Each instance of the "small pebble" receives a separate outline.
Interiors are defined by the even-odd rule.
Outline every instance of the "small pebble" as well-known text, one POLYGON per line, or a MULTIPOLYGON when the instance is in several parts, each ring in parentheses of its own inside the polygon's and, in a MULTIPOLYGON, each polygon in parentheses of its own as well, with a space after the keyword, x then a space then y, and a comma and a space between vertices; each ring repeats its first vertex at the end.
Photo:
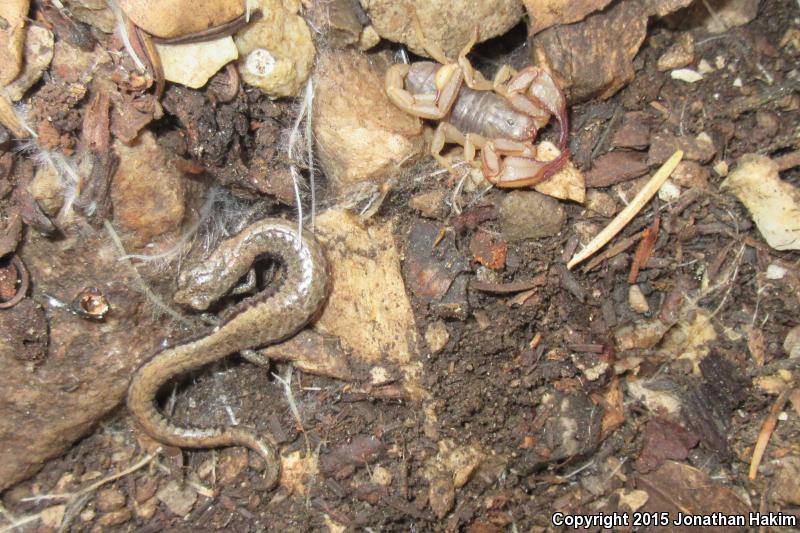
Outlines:
POLYGON ((768 280, 779 280, 784 278, 787 272, 785 268, 777 264, 773 263, 767 266, 765 275, 768 280))
POLYGON ((372 481, 382 486, 390 486, 393 478, 391 471, 384 467, 381 466, 377 466, 372 469, 372 481))
POLYGON ((686 68, 681 69, 677 69, 672 71, 670 75, 672 79, 689 83, 695 83, 703 79, 703 75, 694 70, 686 68))
POLYGON ((791 358, 795 358, 800 357, 800 324, 791 329, 784 340, 783 347, 785 351, 789 356, 791 358))
POLYGON ((705 167, 694 161, 685 160, 687 161, 681 161, 673 172, 670 178, 676 185, 688 189, 696 188, 697 189, 706 189, 709 172, 705 167))
POLYGON ((728 175, 729 167, 726 161, 720 160, 714 164, 712 168, 720 177, 724 177, 728 175))
POLYGON ((424 216, 428 218, 437 219, 441 218, 444 214, 444 204, 445 190, 432 190, 415 195, 408 202, 409 207, 420 212, 424 216))
POLYGON ((693 62, 694 58, 694 40, 691 34, 684 32, 676 41, 657 61, 657 69, 661 72, 685 67, 693 62))
POLYGON ((176 480, 171 481, 160 490, 156 494, 157 499, 163 503, 175 516, 183 517, 189 514, 196 503, 197 497, 197 493, 189 487, 182 488, 176 480))
POLYGON ((713 66, 705 59, 701 59, 698 65, 697 69, 699 73, 703 75, 711 73, 715 70, 713 66))
POLYGON ((680 197, 681 193, 681 189, 674 182, 669 179, 667 179, 661 187, 658 192, 658 196, 662 201, 667 202, 674 202, 680 197))
POLYGON ((617 205, 612 196, 604 192, 593 189, 588 189, 586 196, 586 207, 591 211, 605 217, 613 217, 617 210, 617 205))
POLYGON ((639 286, 635 284, 629 287, 628 298, 631 309, 638 313, 643 314, 649 312, 650 309, 647 301, 639 286))
POLYGON ((118 489, 112 487, 98 491, 95 502, 97 509, 103 512, 115 511, 125 505, 126 497, 124 493, 118 489))
POLYGON ((741 79, 741 78, 738 77, 734 80, 733 85, 733 86, 739 88, 743 87, 743 83, 741 79))
POLYGON ((512 242, 539 238, 559 234, 566 220, 566 212, 559 202, 548 196, 532 191, 514 191, 504 195, 500 208, 501 231, 505 240, 512 242))
POLYGON ((101 531, 108 527, 124 524, 132 519, 132 513, 130 509, 125 508, 110 512, 103 515, 98 519, 96 525, 99 526, 101 531))
POLYGON ((449 333, 443 320, 438 320, 430 324, 429 324, 424 334, 425 340, 432 354, 439 354, 444 348, 449 340, 449 333))
POLYGON ((715 57, 715 65, 717 69, 723 69, 726 65, 726 60, 723 56, 719 55, 715 57))

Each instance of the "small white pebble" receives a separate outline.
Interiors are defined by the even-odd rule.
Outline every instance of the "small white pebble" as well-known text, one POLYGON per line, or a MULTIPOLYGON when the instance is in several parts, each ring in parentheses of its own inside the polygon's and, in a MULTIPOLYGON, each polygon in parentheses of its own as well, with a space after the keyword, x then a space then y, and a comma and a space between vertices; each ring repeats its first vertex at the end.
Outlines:
POLYGON ((727 162, 723 160, 720 160, 713 165, 713 170, 721 177, 727 176, 729 169, 727 162))
POLYGON ((713 140, 710 136, 709 134, 704 131, 702 131, 696 136, 696 140, 701 143, 706 144, 712 144, 713 146, 713 140))
POLYGON ((770 280, 779 280, 784 278, 787 272, 785 268, 777 264, 773 263, 767 266, 766 273, 766 278, 770 280))
POLYGON ((658 192, 658 196, 662 201, 667 202, 674 202, 679 198, 681 193, 681 189, 674 183, 671 180, 667 179, 661 187, 658 192))
POLYGON ((701 59, 698 64, 697 69, 699 73, 703 75, 711 73, 715 70, 713 66, 705 59, 701 59))
POLYGON ((733 84, 734 87, 741 88, 743 85, 742 79, 737 77, 734 81, 733 84))
POLYGON ((268 51, 262 48, 258 48, 249 53, 245 61, 245 69, 255 76, 266 77, 270 75, 274 69, 276 62, 274 56, 268 51))
POLYGON ((720 55, 717 55, 715 59, 715 65, 717 69, 721 69, 725 67, 726 63, 726 61, 724 57, 720 55))
POLYGON ((670 75, 672 79, 683 81, 687 83, 694 83, 703 79, 702 75, 696 71, 692 69, 685 68, 683 69, 677 69, 672 71, 670 75))
POLYGON ((646 298, 637 284, 630 285, 628 299, 629 297, 629 304, 632 310, 638 313, 647 313, 649 310, 649 305, 646 298))
POLYGON ((785 411, 781 411, 777 417, 779 421, 784 421, 788 420, 788 416, 786 412, 785 411))

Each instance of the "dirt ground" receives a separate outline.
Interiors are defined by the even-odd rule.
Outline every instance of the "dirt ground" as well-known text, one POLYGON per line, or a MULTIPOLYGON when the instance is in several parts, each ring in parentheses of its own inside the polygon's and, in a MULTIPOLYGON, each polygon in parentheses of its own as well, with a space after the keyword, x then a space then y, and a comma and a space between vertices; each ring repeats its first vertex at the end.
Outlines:
MULTIPOLYGON (((764 0, 754 21, 716 36, 694 29, 695 57, 726 66, 696 83, 684 83, 656 69, 657 60, 684 31, 663 20, 651 21, 644 44, 636 56, 634 80, 608 100, 571 106, 571 159, 588 176, 596 159, 610 151, 624 118, 639 117, 652 148, 656 135, 711 136, 717 152, 688 168, 701 185, 670 202, 654 197, 614 242, 620 242, 661 222, 651 259, 635 280, 648 309, 631 308, 629 270, 638 242, 590 268, 565 269, 583 228, 602 227, 610 220, 575 203, 560 202, 567 219, 558 233, 540 238, 505 243, 498 211, 508 190, 467 194, 464 212, 440 222, 424 219, 408 205, 418 195, 436 190, 449 197, 457 181, 426 160, 416 170, 427 179, 397 180, 374 219, 392 220, 420 340, 444 327, 443 345, 435 352, 423 341, 421 383, 431 400, 380 399, 352 393, 349 383, 294 370, 292 389, 303 422, 300 428, 274 375, 286 376, 288 363, 274 363, 270 372, 232 356, 180 384, 169 408, 177 421, 201 426, 227 422, 231 405, 240 424, 271 430, 286 454, 320 453, 320 472, 305 482, 304 493, 263 489, 261 461, 243 449, 169 451, 151 455, 156 446, 138 430, 122 406, 62 456, 47 462, 36 475, 2 492, 3 531, 10 531, 11 520, 38 516, 20 531, 468 531, 473 532, 566 530, 550 522, 554 512, 582 515, 632 511, 677 513, 773 511, 800 517, 800 400, 794 391, 797 359, 789 359, 783 348, 787 333, 800 322, 800 255, 769 248, 743 205, 718 187, 724 179, 713 165, 753 152, 776 157, 798 149, 798 45, 778 45, 791 27, 798 32, 799 5, 786 0, 764 0), (440 252, 461 265, 451 287, 455 305, 433 306, 410 265, 420 256, 414 238, 447 226, 440 252), (481 451, 465 482, 430 474, 429 464, 447 442, 481 451), (484 235, 505 251, 504 268, 493 271, 480 264, 476 235, 484 235), (747 476, 763 424, 776 423, 756 479, 747 476), (503 292, 503 284, 534 280, 535 291, 503 292), (648 328, 666 324, 673 330, 648 344, 648 328), (90 491, 79 491, 132 465, 138 467, 90 491), (764 277, 771 263, 788 271, 780 281, 764 277), (486 290, 466 289, 478 279, 486 290)), ((246 167, 225 159, 238 152, 260 155, 282 169, 275 133, 265 126, 255 137, 237 136, 236 150, 219 149, 222 132, 203 127, 204 103, 210 92, 168 86, 162 103, 171 116, 154 123, 159 144, 216 169, 212 177, 250 203, 256 194, 273 194, 260 210, 293 215, 291 190, 278 182, 255 187, 246 167), (196 126, 189 145, 173 132, 196 126)), ((472 56, 481 69, 529 54, 522 27, 477 48, 472 56)), ((230 109, 232 125, 239 120, 289 122, 292 106, 251 94, 230 109)), ((644 525, 616 530, 661 531, 723 531, 644 525)), ((781 172, 782 180, 800 187, 800 166, 781 172)), ((594 188, 614 197, 636 181, 594 188)), ((336 203, 323 183, 320 204, 336 203)), ((796 531, 800 528, 768 526, 759 531, 796 531)))

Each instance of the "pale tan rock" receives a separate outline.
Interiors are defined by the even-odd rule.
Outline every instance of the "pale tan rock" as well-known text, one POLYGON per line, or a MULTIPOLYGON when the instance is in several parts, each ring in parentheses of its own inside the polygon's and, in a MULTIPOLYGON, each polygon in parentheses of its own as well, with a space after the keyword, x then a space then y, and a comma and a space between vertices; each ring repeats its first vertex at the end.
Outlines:
MULTIPOLYGON (((585 179, 583 175, 575 166, 572 162, 568 160, 562 169, 548 179, 538 184, 533 187, 536 191, 546 195, 564 200, 571 200, 578 203, 584 203, 585 199, 585 179)), ((555 159, 560 153, 557 147, 549 141, 542 141, 537 148, 537 157, 542 160, 547 161, 555 159)))
POLYGON ((684 33, 675 40, 677 41, 664 52, 659 58, 657 62, 657 69, 662 72, 674 69, 685 67, 692 63, 694 59, 694 39, 690 33, 684 33))
POLYGON ((586 207, 591 211, 605 217, 612 217, 617 211, 617 206, 616 202, 612 196, 604 192, 595 189, 591 189, 587 192, 586 203, 586 207))
POLYGON ((29 8, 29 0, 4 0, 0 5, 0 20, 5 21, 0 27, 0 88, 18 76, 22 69, 23 65, 25 35, 25 21, 29 8))
POLYGON ((128 15, 136 25, 152 35, 164 38, 172 38, 202 31, 218 26, 231 21, 244 14, 246 4, 241 0, 118 0, 119 7, 128 15))
POLYGON ((360 0, 363 7, 369 16, 375 31, 382 37, 389 40, 406 44, 413 53, 426 56, 420 41, 414 29, 413 20, 414 12, 419 18, 425 39, 438 45, 449 58, 454 58, 470 39, 475 28, 479 27, 479 40, 483 41, 504 34, 521 20, 525 12, 520 0, 477 1, 473 0, 411 0, 407 2, 398 2, 394 0, 360 0))
POLYGON ((723 189, 732 192, 747 208, 760 232, 768 244, 773 248, 779 250, 800 250, 800 190, 789 182, 780 180, 777 164, 766 156, 747 154, 740 158, 738 165, 721 185, 723 189))
POLYGON ((400 367, 404 375, 403 386, 412 398, 423 398, 426 394, 419 388, 418 375, 420 368, 418 342, 414 317, 400 270, 399 253, 395 245, 392 224, 388 223, 366 227, 353 215, 343 211, 330 210, 321 214, 316 221, 317 237, 326 249, 333 284, 329 298, 314 328, 321 333, 337 337, 354 360, 374 365, 392 363, 400 367))
POLYGON ((62 3, 69 9, 69 13, 76 19, 99 29, 105 33, 113 33, 115 27, 117 23, 116 19, 106 0, 62 0, 62 3))
POLYGON ((431 353, 436 354, 443 350, 450 338, 446 325, 441 319, 428 325, 424 334, 426 342, 431 353))
POLYGON ((114 149, 120 160, 118 169, 113 179, 111 191, 115 222, 133 233, 133 240, 139 245, 144 245, 155 237, 166 233, 179 227, 185 212, 185 185, 182 176, 161 146, 156 143, 155 136, 150 132, 144 132, 130 146, 118 141, 114 142, 114 149))
POLYGON ((35 25, 29 25, 26 34, 24 53, 24 68, 5 88, 6 93, 12 101, 18 101, 24 96, 25 92, 37 82, 50 64, 54 53, 54 37, 51 31, 41 26, 35 25))
POLYGON ((293 494, 301 495, 306 494, 309 484, 313 483, 318 478, 319 472, 319 455, 315 452, 306 454, 305 451, 298 450, 281 456, 281 469, 279 483, 282 487, 289 489, 293 494))
POLYGON ((58 213, 64 203, 63 190, 64 186, 62 178, 51 165, 44 165, 37 168, 35 175, 28 188, 33 198, 48 216, 53 217, 58 213))
POLYGON ((258 0, 263 17, 237 33, 234 38, 239 54, 238 69, 243 81, 248 84, 260 88, 269 95, 277 97, 295 96, 309 77, 315 59, 315 50, 310 31, 304 19, 296 14, 296 9, 288 9, 281 0, 258 0))
POLYGON ((177 83, 196 89, 204 86, 210 77, 231 61, 238 59, 239 55, 238 50, 232 38, 228 36, 216 40, 182 44, 155 44, 161 61, 165 79, 177 83))
POLYGON ((705 29, 711 33, 723 33, 728 31, 734 27, 741 26, 750 22, 757 16, 760 0, 709 0, 708 4, 713 13, 709 13, 705 6, 698 6, 694 9, 700 8, 705 13, 704 20, 705 29))
POLYGON ((317 77, 313 124, 320 164, 336 190, 343 191, 356 184, 369 180, 383 180, 402 163, 409 162, 424 150, 421 120, 402 111, 390 102, 384 91, 384 70, 372 60, 360 53, 348 51, 330 51, 320 57, 317 77))
POLYGON ((530 21, 528 30, 531 35, 557 24, 570 24, 584 19, 587 15, 604 8, 609 4, 611 0, 523 0, 530 21))
POLYGON ((629 287, 628 299, 631 309, 638 313, 643 314, 649 312, 650 308, 646 298, 638 285, 634 284, 629 287))
POLYGON ((172 480, 156 493, 156 498, 164 504, 170 512, 179 517, 184 517, 192 510, 197 500, 197 494, 189 485, 183 486, 176 480, 172 480))

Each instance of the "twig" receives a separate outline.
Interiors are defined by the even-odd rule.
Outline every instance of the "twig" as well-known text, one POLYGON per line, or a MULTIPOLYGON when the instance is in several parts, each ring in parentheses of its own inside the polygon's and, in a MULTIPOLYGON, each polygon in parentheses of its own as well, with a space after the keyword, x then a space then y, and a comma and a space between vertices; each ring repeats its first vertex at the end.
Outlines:
POLYGON ((752 482, 756 479, 758 470, 770 438, 777 424, 778 417, 788 400, 791 389, 785 389, 778 397, 773 404, 763 424, 755 445, 748 475, 748 477, 752 482))
POLYGON ((644 187, 622 211, 582 250, 571 259, 567 266, 570 269, 590 257, 606 244, 627 225, 655 194, 674 170, 683 157, 683 151, 678 150, 661 166, 644 187))

